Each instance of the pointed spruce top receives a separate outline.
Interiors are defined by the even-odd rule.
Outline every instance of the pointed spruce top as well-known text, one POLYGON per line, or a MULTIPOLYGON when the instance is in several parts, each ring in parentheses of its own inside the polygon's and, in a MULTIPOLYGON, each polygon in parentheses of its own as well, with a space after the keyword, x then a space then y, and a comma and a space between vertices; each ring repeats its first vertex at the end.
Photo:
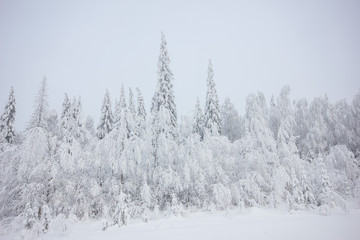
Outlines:
POLYGON ((208 67, 208 76, 207 80, 208 84, 212 87, 210 88, 213 88, 215 87, 214 78, 213 67, 211 58, 210 60, 209 58, 208 67))
POLYGON ((164 32, 162 30, 161 35, 161 42, 165 44, 166 46, 166 41, 164 32))

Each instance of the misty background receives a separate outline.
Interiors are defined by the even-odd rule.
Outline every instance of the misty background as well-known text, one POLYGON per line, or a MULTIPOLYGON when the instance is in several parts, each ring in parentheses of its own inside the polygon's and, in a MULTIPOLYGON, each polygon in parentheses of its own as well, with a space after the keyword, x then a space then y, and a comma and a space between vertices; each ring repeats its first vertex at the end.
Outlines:
POLYGON ((174 86, 178 115, 192 113, 198 95, 203 106, 205 101, 208 58, 212 59, 217 89, 221 103, 225 97, 230 97, 240 113, 244 113, 246 97, 252 92, 263 91, 269 102, 271 94, 277 96, 284 84, 291 86, 291 99, 306 98, 310 99, 327 93, 331 102, 344 98, 350 102, 360 86, 360 1, 161 1, 47 1, 43 0, 25 1, 0 0, 0 110, 2 114, 11 86, 14 87, 17 104, 16 127, 18 131, 23 130, 33 111, 34 98, 38 91, 43 74, 47 75, 50 108, 60 113, 65 92, 70 96, 81 97, 84 113, 92 116, 97 124, 99 118, 102 101, 106 88, 110 91, 113 103, 115 98, 119 98, 121 85, 134 88, 138 87, 143 91, 147 111, 157 83, 157 64, 159 52, 161 30, 165 33, 175 80, 174 86))

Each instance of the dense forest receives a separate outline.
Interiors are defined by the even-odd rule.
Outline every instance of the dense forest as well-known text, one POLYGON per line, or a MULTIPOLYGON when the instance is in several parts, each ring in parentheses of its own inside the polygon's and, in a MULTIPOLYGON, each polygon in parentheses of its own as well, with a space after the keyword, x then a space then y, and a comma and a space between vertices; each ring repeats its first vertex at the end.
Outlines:
POLYGON ((151 103, 145 105, 140 89, 119 89, 120 94, 114 102, 108 91, 104 95, 100 119, 95 129, 92 117, 85 117, 80 100, 65 95, 60 115, 48 106, 46 77, 42 82, 35 101, 33 114, 25 130, 18 133, 14 128, 16 113, 16 102, 14 90, 10 90, 9 99, 1 116, 0 129, 0 225, 7 229, 28 231, 38 234, 47 232, 52 228, 59 228, 63 231, 75 220, 98 219, 102 221, 104 230, 111 225, 126 225, 130 219, 142 218, 145 222, 160 214, 182 215, 190 211, 210 211, 257 206, 267 208, 284 208, 290 211, 307 210, 326 215, 334 210, 346 212, 360 204, 360 90, 349 105, 344 99, 332 104, 326 96, 314 98, 310 103, 307 99, 293 100, 289 98, 290 88, 286 85, 277 97, 272 97, 268 103, 262 92, 250 94, 246 100, 246 112, 242 117, 228 97, 221 105, 217 94, 212 64, 209 60, 206 99, 196 101, 192 116, 178 116, 173 88, 174 77, 172 73, 164 35, 162 35, 158 65, 158 81, 151 103), (151 108, 146 112, 146 105, 151 108))

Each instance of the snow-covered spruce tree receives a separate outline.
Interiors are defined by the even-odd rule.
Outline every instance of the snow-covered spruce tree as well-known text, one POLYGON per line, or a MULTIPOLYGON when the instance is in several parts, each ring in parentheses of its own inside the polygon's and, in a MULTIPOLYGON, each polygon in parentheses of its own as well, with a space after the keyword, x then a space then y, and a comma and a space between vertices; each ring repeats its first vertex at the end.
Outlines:
POLYGON ((204 118, 201 107, 199 98, 197 98, 197 102, 196 102, 194 115, 193 126, 193 133, 195 133, 199 135, 200 136, 200 140, 203 140, 204 136, 204 118))
POLYGON ((162 116, 165 112, 170 116, 166 117, 166 126, 160 126, 160 132, 162 132, 166 129, 168 130, 170 135, 176 138, 177 134, 177 113, 175 101, 175 97, 173 91, 173 82, 174 78, 172 73, 170 69, 170 60, 167 49, 167 43, 165 39, 165 36, 162 32, 161 37, 160 53, 158 63, 158 80, 157 87, 152 100, 151 112, 153 116, 159 113, 161 109, 164 109, 161 114, 162 116))
POLYGON ((29 129, 37 127, 41 127, 46 128, 46 120, 48 116, 48 115, 47 86, 46 77, 44 76, 38 93, 35 100, 34 113, 33 111, 32 117, 28 125, 28 129, 29 129))
POLYGON ((136 108, 135 104, 133 91, 132 88, 129 88, 129 109, 130 113, 134 116, 136 115, 136 108))
POLYGON ((125 109, 127 106, 126 97, 123 83, 121 86, 120 94, 120 98, 119 100, 121 108, 119 109, 125 109))
POLYGON ((73 141, 73 128, 74 128, 72 120, 72 105, 66 93, 65 95, 62 108, 60 123, 60 139, 64 142, 68 143, 72 143, 73 141))
POLYGON ((121 117, 124 112, 124 110, 126 107, 126 100, 124 88, 123 83, 121 86, 120 94, 120 98, 118 102, 115 98, 115 106, 114 117, 114 121, 113 128, 118 130, 120 129, 121 121, 122 121, 121 117))
POLYGON ((113 126, 113 117, 111 105, 110 95, 108 90, 106 90, 101 110, 101 114, 99 122, 97 129, 97 137, 100 139, 102 139, 112 130, 113 126))
MULTIPOLYGON (((66 118, 70 116, 71 110, 70 111, 71 107, 71 103, 69 99, 67 94, 65 92, 64 100, 62 106, 61 119, 65 120, 66 118)), ((61 127, 63 124, 64 123, 61 123, 61 127)))
POLYGON ((76 140, 84 148, 88 140, 88 137, 84 128, 82 120, 82 109, 80 99, 78 101, 74 98, 72 104, 65 93, 65 98, 63 104, 63 108, 61 116, 60 129, 60 139, 65 143, 72 144, 76 140))
POLYGON ((243 133, 244 129, 242 129, 241 119, 235 107, 230 100, 230 98, 226 98, 224 103, 221 108, 221 113, 222 125, 221 130, 223 135, 225 136, 232 142, 237 140, 240 139, 243 133))
POLYGON ((118 104, 118 117, 118 122, 116 127, 117 129, 115 133, 121 152, 124 148, 127 140, 130 136, 130 132, 132 125, 130 127, 129 122, 129 107, 126 100, 125 92, 123 84, 122 83, 120 94, 120 98, 118 104))
POLYGON ((74 98, 72 104, 65 93, 65 98, 63 104, 63 108, 61 116, 59 131, 59 135, 60 139, 63 143, 69 144, 71 146, 75 146, 75 141, 77 146, 84 148, 87 144, 89 140, 89 134, 83 125, 82 116, 82 110, 80 98, 78 101, 74 98))
POLYGON ((14 123, 16 110, 15 107, 15 98, 13 88, 11 88, 10 93, 9 100, 6 105, 5 110, 3 114, 0 119, 0 206, 2 206, 0 209, 0 229, 1 227, 1 223, 8 222, 4 219, 10 219, 15 216, 20 212, 17 206, 19 198, 18 190, 19 184, 17 174, 19 163, 19 151, 21 148, 21 144, 15 144, 15 138, 14 123))
POLYGON ((13 87, 11 87, 11 88, 7 104, 5 105, 5 109, 3 114, 1 115, 0 124, 0 131, 1 137, 5 138, 6 141, 11 144, 14 143, 15 139, 15 131, 14 127, 16 110, 16 104, 14 92, 13 87))
POLYGON ((137 115, 136 119, 137 129, 137 135, 142 138, 144 136, 146 129, 146 116, 147 118, 145 107, 144 100, 141 92, 139 88, 136 88, 137 94, 137 115))
POLYGON ((134 138, 136 134, 137 130, 136 121, 136 107, 135 105, 133 92, 131 88, 129 88, 129 99, 128 114, 127 118, 129 133, 129 138, 134 138))
POLYGON ((116 99, 115 100, 114 114, 114 118, 113 129, 118 129, 120 125, 120 111, 121 110, 120 103, 121 102, 116 99))
POLYGON ((278 117, 276 105, 274 96, 272 95, 270 100, 269 117, 269 125, 271 130, 272 130, 274 137, 276 137, 275 134, 277 134, 277 130, 279 127, 280 123, 278 117))
POLYGON ((119 138, 119 140, 121 143, 122 148, 124 144, 124 141, 130 137, 130 129, 128 117, 129 112, 129 108, 128 108, 126 99, 125 92, 123 84, 122 83, 120 94, 120 98, 118 104, 119 105, 117 111, 118 111, 117 122, 116 129, 117 127, 117 135, 119 138))
POLYGON ((81 128, 83 127, 83 122, 82 117, 83 119, 82 112, 82 108, 81 99, 79 96, 79 98, 76 102, 76 100, 74 97, 73 104, 73 114, 75 121, 76 125, 81 128))
POLYGON ((82 106, 81 99, 79 96, 79 98, 76 102, 76 99, 74 99, 73 106, 73 115, 75 123, 76 129, 75 135, 81 145, 82 148, 86 147, 89 141, 90 137, 90 132, 87 131, 85 126, 84 124, 83 115, 83 111, 82 106))
POLYGON ((213 68, 211 60, 209 60, 208 69, 207 87, 207 91, 205 109, 205 127, 210 134, 211 135, 219 135, 221 132, 221 128, 220 109, 219 102, 215 86, 213 68))
POLYGON ((157 203, 154 203, 162 209, 168 209, 172 207, 173 194, 178 194, 181 189, 180 178, 176 171, 177 167, 179 164, 177 156, 178 148, 179 147, 177 143, 178 139, 177 116, 173 90, 173 76, 169 68, 170 62, 166 47, 166 43, 164 35, 162 33, 162 40, 160 48, 160 53, 158 67, 158 81, 156 90, 152 102, 150 121, 151 122, 150 129, 153 159, 149 173, 150 177, 149 181, 154 185, 153 193, 157 203))

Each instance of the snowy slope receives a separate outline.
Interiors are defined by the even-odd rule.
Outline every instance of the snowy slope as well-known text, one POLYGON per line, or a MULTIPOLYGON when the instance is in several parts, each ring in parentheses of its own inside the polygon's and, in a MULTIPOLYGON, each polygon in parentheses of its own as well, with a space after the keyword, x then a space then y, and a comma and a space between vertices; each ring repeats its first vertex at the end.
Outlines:
MULTIPOLYGON (((283 239, 300 240, 322 239, 331 240, 358 240, 360 236, 360 212, 354 212, 346 215, 340 214, 329 216, 322 216, 306 212, 298 212, 291 214, 277 210, 267 210, 254 208, 241 213, 231 212, 203 213, 194 213, 184 217, 171 217, 152 220, 147 223, 139 222, 131 222, 128 226, 120 228, 116 227, 112 227, 105 231, 101 231, 101 225, 100 221, 81 222, 73 225, 66 233, 50 233, 46 235, 42 235, 40 239, 57 240, 91 240, 108 239, 106 240, 119 239, 130 239, 134 240, 141 239, 151 240, 160 239, 184 240, 199 239, 274 239, 279 240, 283 239)), ((0 239, 10 239, 15 236, 0 236, 0 239)))

